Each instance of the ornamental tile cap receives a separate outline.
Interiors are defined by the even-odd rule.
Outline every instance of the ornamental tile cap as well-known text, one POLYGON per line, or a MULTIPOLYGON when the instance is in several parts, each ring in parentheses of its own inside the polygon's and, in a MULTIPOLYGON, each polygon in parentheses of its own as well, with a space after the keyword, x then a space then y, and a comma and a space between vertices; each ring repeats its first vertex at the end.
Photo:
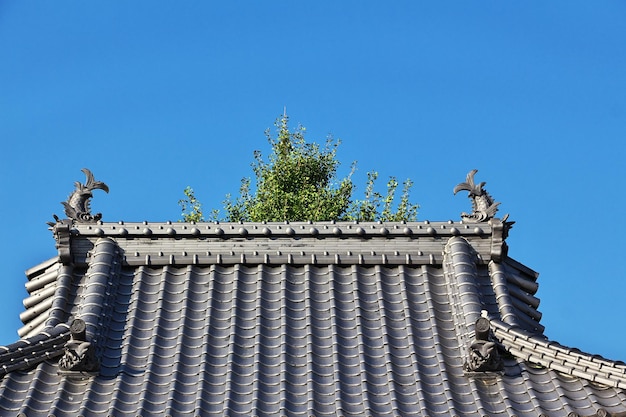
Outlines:
POLYGON ((475 169, 467 173, 466 181, 457 185, 453 191, 455 195, 460 191, 469 191, 468 197, 472 200, 473 213, 469 213, 462 212, 461 217, 465 222, 472 223, 488 222, 487 221, 494 217, 500 203, 495 201, 483 187, 487 182, 482 182, 477 185, 474 181, 474 175, 479 171, 475 169))
POLYGON ((490 327, 489 319, 485 317, 479 317, 475 324, 475 339, 472 344, 468 347, 468 355, 464 367, 465 371, 470 375, 480 372, 502 372, 504 368, 504 364, 498 352, 498 345, 493 339, 490 327))
POLYGON ((91 171, 87 168, 83 168, 82 171, 86 176, 86 183, 84 184, 77 181, 74 183, 76 188, 70 195, 67 201, 61 203, 65 208, 65 213, 70 219, 81 222, 96 222, 100 220, 103 214, 99 213, 91 215, 90 201, 93 196, 92 191, 96 189, 100 189, 108 193, 109 189, 107 185, 104 182, 96 181, 91 171))
POLYGON ((90 376, 90 373, 97 372, 100 366, 95 354, 95 349, 93 344, 87 340, 86 331, 86 324, 84 320, 80 319, 74 319, 70 325, 70 332, 71 336, 69 341, 67 341, 64 347, 64 355, 59 361, 59 374, 74 376, 90 376))

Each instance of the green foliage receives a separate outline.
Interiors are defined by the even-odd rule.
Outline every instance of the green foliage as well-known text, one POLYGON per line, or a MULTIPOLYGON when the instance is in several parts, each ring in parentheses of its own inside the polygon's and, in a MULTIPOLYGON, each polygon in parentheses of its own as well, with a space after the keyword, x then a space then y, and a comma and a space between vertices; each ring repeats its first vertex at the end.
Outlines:
POLYGON ((336 175, 339 162, 336 158, 336 153, 339 142, 328 139, 324 148, 315 143, 306 143, 305 138, 305 128, 300 126, 293 132, 288 131, 288 116, 284 116, 275 123, 277 130, 277 137, 273 138, 268 130, 266 136, 272 148, 269 161, 265 161, 260 151, 254 153, 253 171, 256 177, 255 194, 250 193, 250 179, 244 179, 240 188, 240 196, 234 201, 230 198, 226 199, 225 206, 228 221, 272 221, 325 220, 342 218, 350 206, 353 186, 350 176, 338 181, 336 175))
POLYGON ((347 220, 362 221, 415 221, 417 218, 417 212, 419 205, 410 202, 410 192, 413 182, 409 179, 403 182, 403 189, 400 201, 394 211, 394 206, 395 194, 398 186, 398 182, 395 177, 390 177, 387 186, 387 193, 383 195, 374 190, 375 184, 378 177, 378 173, 374 171, 367 172, 368 177, 366 185, 364 199, 354 201, 349 210, 346 217, 347 220))
POLYGON ((189 185, 183 191, 185 198, 178 201, 178 204, 181 206, 183 221, 188 222, 199 222, 204 221, 203 213, 201 204, 195 196, 194 191, 189 185))
MULTIPOLYGON (((228 194, 224 203, 225 221, 326 221, 330 220, 375 221, 416 221, 418 205, 409 202, 409 191, 413 184, 408 178, 403 184, 403 190, 399 203, 394 207, 395 196, 399 182, 392 176, 389 181, 385 195, 375 191, 375 183, 378 177, 378 172, 369 172, 363 200, 352 200, 354 188, 351 176, 357 166, 352 164, 352 170, 348 176, 339 180, 336 175, 340 163, 336 157, 339 142, 329 138, 322 149, 317 143, 305 142, 306 129, 300 125, 294 132, 289 130, 288 117, 284 115, 275 122, 276 137, 272 137, 270 130, 265 133, 272 150, 267 162, 259 151, 255 151, 252 166, 255 177, 254 189, 249 178, 242 179, 238 197, 234 199, 228 194)), ((184 221, 204 221, 202 209, 191 188, 187 187, 184 191, 186 198, 179 201, 184 221)), ((210 220, 219 220, 218 210, 213 210, 210 220)))

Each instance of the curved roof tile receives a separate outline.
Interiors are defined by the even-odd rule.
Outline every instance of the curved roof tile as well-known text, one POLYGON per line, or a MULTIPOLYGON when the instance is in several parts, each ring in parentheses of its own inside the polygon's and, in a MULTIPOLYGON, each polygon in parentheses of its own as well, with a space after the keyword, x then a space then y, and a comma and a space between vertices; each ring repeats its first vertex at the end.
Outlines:
POLYGON ((507 256, 501 221, 494 219, 487 223, 321 223, 261 224, 113 223, 71 224, 61 256, 28 271, 24 340, 0 350, 0 414, 53 415, 292 415, 373 415, 514 415, 518 416, 619 415, 626 413, 626 365, 560 346, 544 338, 538 308, 536 273, 507 256), (58 361, 70 333, 68 325, 76 317, 85 321, 87 340, 95 347, 99 372, 61 372, 58 361), (502 349, 502 371, 468 372, 465 366, 481 313, 490 319, 493 338, 502 349))

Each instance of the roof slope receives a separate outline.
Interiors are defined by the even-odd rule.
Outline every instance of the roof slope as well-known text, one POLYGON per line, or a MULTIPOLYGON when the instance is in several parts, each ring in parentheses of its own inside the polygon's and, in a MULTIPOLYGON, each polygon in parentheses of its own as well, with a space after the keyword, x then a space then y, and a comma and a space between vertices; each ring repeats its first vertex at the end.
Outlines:
POLYGON ((19 332, 25 339, 0 351, 0 415, 118 415, 363 416, 441 415, 516 416, 626 415, 626 368, 624 364, 582 353, 545 340, 538 310, 536 273, 508 257, 505 242, 506 226, 496 218, 486 223, 328 223, 256 224, 120 223, 60 224, 59 257, 28 271, 25 325, 19 332), (60 366, 75 318, 83 319, 88 340, 100 365, 95 371, 67 371, 60 366), (503 365, 492 371, 468 370, 469 349, 478 338, 477 319, 488 317, 503 365))

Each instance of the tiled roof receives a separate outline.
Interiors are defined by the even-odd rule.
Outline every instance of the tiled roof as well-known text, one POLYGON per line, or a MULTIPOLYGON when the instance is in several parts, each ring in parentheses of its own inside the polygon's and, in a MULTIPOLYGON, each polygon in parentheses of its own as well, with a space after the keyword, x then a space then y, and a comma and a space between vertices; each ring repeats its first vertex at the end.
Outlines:
POLYGON ((509 326, 498 320, 492 319, 491 322, 494 328, 494 336, 508 351, 516 357, 524 360, 528 363, 555 370, 563 374, 575 376, 589 381, 616 388, 626 389, 626 363, 622 362, 611 361, 596 355, 591 355, 576 349, 569 348, 558 343, 537 335, 531 334, 521 329, 509 326))
POLYGON ((41 362, 59 356, 63 353, 64 345, 69 339, 70 334, 68 325, 60 324, 27 339, 20 340, 8 346, 0 346, 0 376, 3 376, 12 371, 28 368, 41 362))
POLYGON ((626 365, 567 348, 545 339, 538 309, 536 273, 507 255, 505 223, 494 218, 486 223, 275 223, 267 224, 113 223, 71 224, 59 245, 59 257, 29 270, 21 341, 0 350, 0 364, 5 374, 0 383, 0 415, 62 415, 303 416, 456 416, 581 416, 626 415, 626 365), (95 372, 67 371, 59 362, 74 319, 81 319, 100 366, 95 372), (470 348, 480 333, 476 322, 486 316, 502 362, 498 369, 486 370, 468 368, 470 348))

